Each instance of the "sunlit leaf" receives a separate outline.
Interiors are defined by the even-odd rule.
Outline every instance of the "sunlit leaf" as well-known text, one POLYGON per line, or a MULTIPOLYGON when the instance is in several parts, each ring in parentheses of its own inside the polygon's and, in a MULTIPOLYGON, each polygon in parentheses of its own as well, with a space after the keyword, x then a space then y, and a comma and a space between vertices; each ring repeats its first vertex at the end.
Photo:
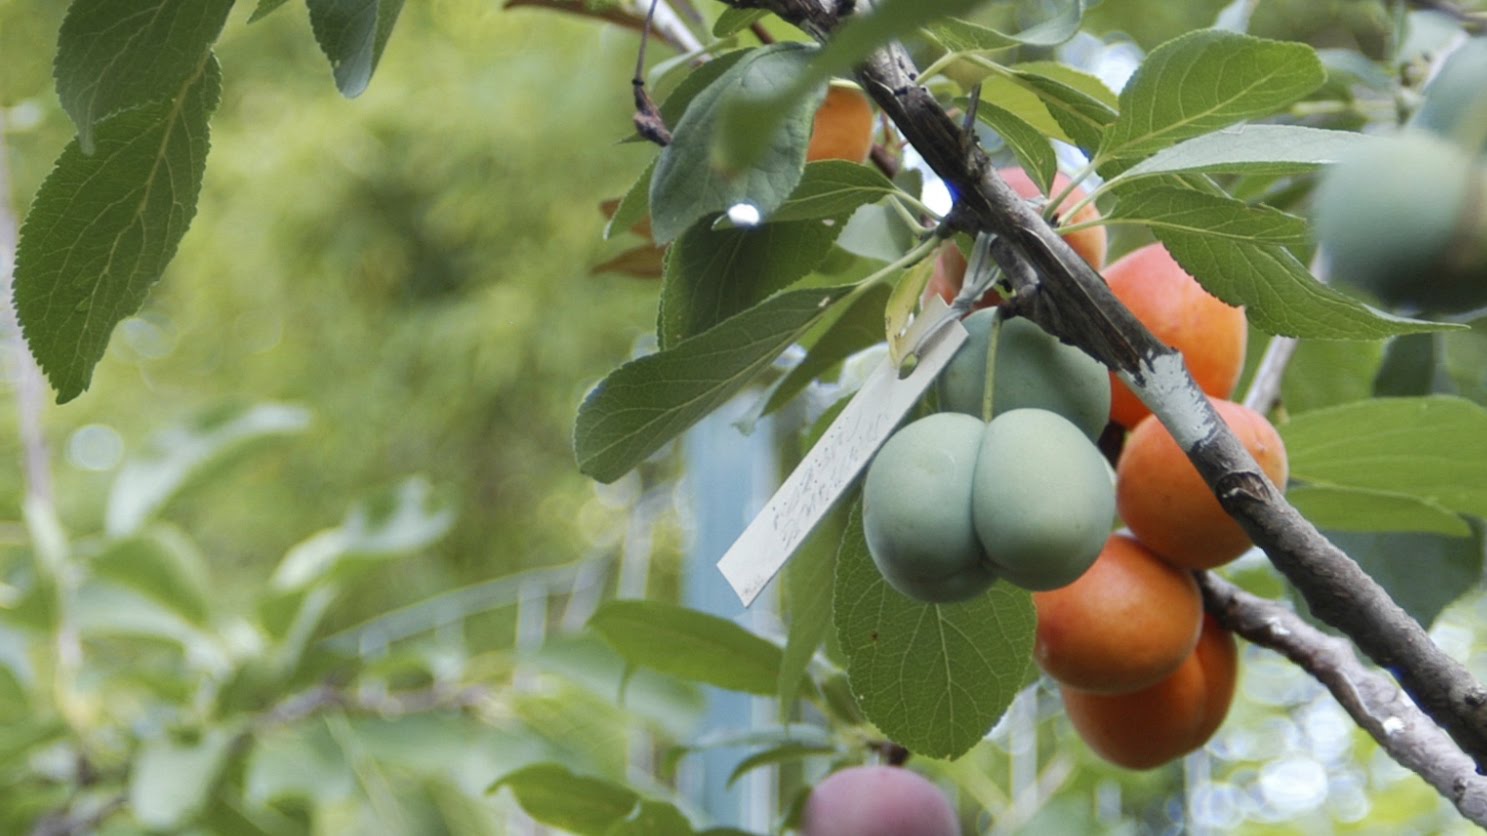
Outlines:
POLYGON ((981 101, 976 110, 977 118, 995 130, 1009 149, 1013 152, 1024 169, 1043 195, 1050 194, 1054 177, 1057 171, 1057 158, 1047 137, 1036 128, 1015 114, 986 101, 981 101))
POLYGON ((898 191, 897 187, 879 172, 870 167, 840 160, 827 160, 808 164, 799 183, 786 202, 767 218, 773 222, 824 219, 843 219, 861 206, 875 202, 898 191))
POLYGON ((1066 0, 1052 17, 1015 33, 1009 33, 969 21, 951 18, 936 21, 925 27, 929 34, 947 50, 958 52, 992 51, 1020 45, 1051 47, 1065 42, 1077 32, 1083 16, 1084 0, 1066 0))
POLYGON ((205 626, 210 613, 210 591, 206 561, 195 545, 181 531, 165 526, 157 526, 125 539, 112 542, 89 562, 92 574, 132 588, 149 596, 198 626, 205 626))

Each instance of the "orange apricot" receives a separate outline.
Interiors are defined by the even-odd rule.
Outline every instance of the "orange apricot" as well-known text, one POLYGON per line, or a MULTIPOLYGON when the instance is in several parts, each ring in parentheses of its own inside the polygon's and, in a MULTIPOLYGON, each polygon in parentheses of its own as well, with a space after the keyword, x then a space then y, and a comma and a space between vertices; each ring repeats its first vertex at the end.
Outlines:
POLYGON ((828 87, 826 96, 816 114, 806 156, 808 162, 837 159, 860 163, 866 162, 871 151, 874 129, 874 114, 870 100, 860 88, 851 85, 834 83, 828 87))
MULTIPOLYGON (((1103 274, 1113 292, 1157 339, 1180 352, 1191 375, 1205 393, 1222 399, 1231 396, 1243 366, 1248 332, 1244 309, 1233 307, 1210 295, 1191 275, 1184 271, 1162 244, 1156 243, 1133 251, 1109 266, 1103 274)), ((1112 420, 1130 430, 1151 411, 1112 373, 1112 420)))
POLYGON ((1123 534, 1111 535, 1093 565, 1069 586, 1032 594, 1037 616, 1034 658, 1047 674, 1060 683, 1086 691, 1109 693, 1127 692, 1150 686, 1174 672, 1192 652, 1200 631, 1202 611, 1200 593, 1192 575, 1165 562, 1134 539, 1123 534))
POLYGON ((1064 686, 1061 690, 1065 710, 1076 731, 1099 756, 1127 769, 1151 769, 1194 751, 1207 742, 1225 720, 1234 695, 1239 657, 1233 635, 1205 614, 1201 635, 1193 652, 1174 673, 1148 688, 1124 694, 1096 694, 1064 686))
MULTIPOLYGON (((1249 536, 1226 512, 1179 445, 1155 416, 1148 416, 1129 434, 1117 463, 1117 510, 1137 539, 1174 565, 1193 570, 1214 568, 1235 559, 1252 545, 1249 536)), ((1283 490, 1288 474, 1286 450, 1277 431, 1264 416, 1240 404, 1210 397, 1211 404, 1272 481, 1283 490)))

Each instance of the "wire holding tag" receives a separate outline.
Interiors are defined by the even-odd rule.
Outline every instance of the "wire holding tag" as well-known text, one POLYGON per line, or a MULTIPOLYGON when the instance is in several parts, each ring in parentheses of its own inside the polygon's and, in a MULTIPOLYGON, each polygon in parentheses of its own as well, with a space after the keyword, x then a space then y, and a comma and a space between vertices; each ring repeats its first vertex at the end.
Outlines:
MULTIPOLYGON (((990 289, 1000 275, 1000 270, 990 253, 996 235, 983 232, 978 234, 967 267, 962 286, 955 300, 926 327, 918 332, 896 367, 900 380, 912 374, 926 345, 938 335, 950 322, 959 320, 969 313, 976 301, 990 289)), ((921 317, 934 316, 927 305, 921 313, 921 317)))

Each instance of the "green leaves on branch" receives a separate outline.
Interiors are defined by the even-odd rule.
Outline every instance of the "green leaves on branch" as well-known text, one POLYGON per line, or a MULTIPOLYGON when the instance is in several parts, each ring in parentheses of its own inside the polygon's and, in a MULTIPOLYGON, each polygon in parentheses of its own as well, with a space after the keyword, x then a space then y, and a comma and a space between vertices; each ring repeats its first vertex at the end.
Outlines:
POLYGON ((1104 134, 1096 155, 1103 160, 1145 156, 1180 141, 1223 128, 1249 118, 1269 114, 1296 101, 1319 87, 1326 79, 1325 69, 1311 48, 1303 44, 1266 40, 1219 30, 1200 30, 1167 42, 1150 53, 1120 95, 1120 115, 1104 134))
POLYGON ((1291 125, 1262 125, 1233 127, 1196 137, 1157 152, 1110 181, 1123 182, 1146 176, 1177 173, 1278 175, 1309 171, 1321 165, 1333 163, 1360 146, 1378 141, 1378 137, 1372 135, 1291 125))
POLYGON ((866 715, 890 739, 929 757, 956 758, 974 746, 997 722, 1030 675, 1035 616, 1030 594, 1001 582, 979 598, 953 605, 929 605, 908 599, 890 587, 872 562, 863 533, 859 507, 853 510, 837 559, 834 611, 838 636, 848 659, 852 690, 866 715))
POLYGON ((310 19, 315 38, 332 66, 336 85, 343 95, 351 99, 364 92, 382 55, 402 7, 404 0, 308 0, 310 19))
POLYGON ((606 483, 620 477, 743 388, 852 288, 851 286, 786 291, 672 348, 629 362, 612 372, 586 396, 576 419, 574 447, 581 472, 606 483))
POLYGON ((1375 310, 1316 280, 1287 248, 1273 243, 1234 239, 1192 230, 1159 225, 1152 231, 1185 270, 1197 278, 1210 293, 1233 305, 1245 305, 1250 324, 1270 334, 1308 338, 1357 340, 1378 339, 1399 334, 1452 329, 1458 326, 1406 318, 1375 310))
MULTIPOLYGON (((32 203, 16 253, 15 305, 27 343, 63 403, 86 390, 116 324, 137 311, 173 256, 194 215, 209 145, 207 125, 221 95, 221 72, 211 52, 232 7, 232 0, 72 0, 60 31, 54 71, 59 101, 77 126, 77 138, 66 148, 32 203)), ((314 33, 333 66, 338 86, 349 97, 364 91, 400 11, 403 0, 307 0, 314 33)), ((284 0, 259 0, 249 21, 259 20, 283 4, 284 0)))
POLYGON ((221 77, 215 58, 206 55, 170 98, 123 111, 96 122, 92 131, 94 154, 86 155, 79 140, 71 142, 38 192, 26 219, 16 255, 15 306, 30 349, 63 403, 84 391, 116 325, 138 309, 172 257, 194 214, 209 145, 207 123, 220 98, 221 77))

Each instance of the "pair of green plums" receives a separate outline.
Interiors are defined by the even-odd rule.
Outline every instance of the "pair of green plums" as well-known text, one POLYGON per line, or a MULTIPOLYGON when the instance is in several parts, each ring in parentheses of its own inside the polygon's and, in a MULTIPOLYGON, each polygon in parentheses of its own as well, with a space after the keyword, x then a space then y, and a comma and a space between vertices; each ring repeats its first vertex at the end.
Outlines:
POLYGON ((1093 442, 1108 421, 1110 382, 1103 366, 1023 319, 1011 319, 993 329, 994 311, 977 312, 964 322, 971 336, 939 378, 939 401, 944 411, 913 421, 893 434, 874 457, 863 487, 863 524, 870 555, 888 583, 904 595, 929 603, 949 603, 977 597, 1000 578, 1030 590, 1048 590, 1072 583, 1094 562, 1107 538, 1116 509, 1109 467, 1093 442), (986 363, 994 332, 994 362, 986 363))

